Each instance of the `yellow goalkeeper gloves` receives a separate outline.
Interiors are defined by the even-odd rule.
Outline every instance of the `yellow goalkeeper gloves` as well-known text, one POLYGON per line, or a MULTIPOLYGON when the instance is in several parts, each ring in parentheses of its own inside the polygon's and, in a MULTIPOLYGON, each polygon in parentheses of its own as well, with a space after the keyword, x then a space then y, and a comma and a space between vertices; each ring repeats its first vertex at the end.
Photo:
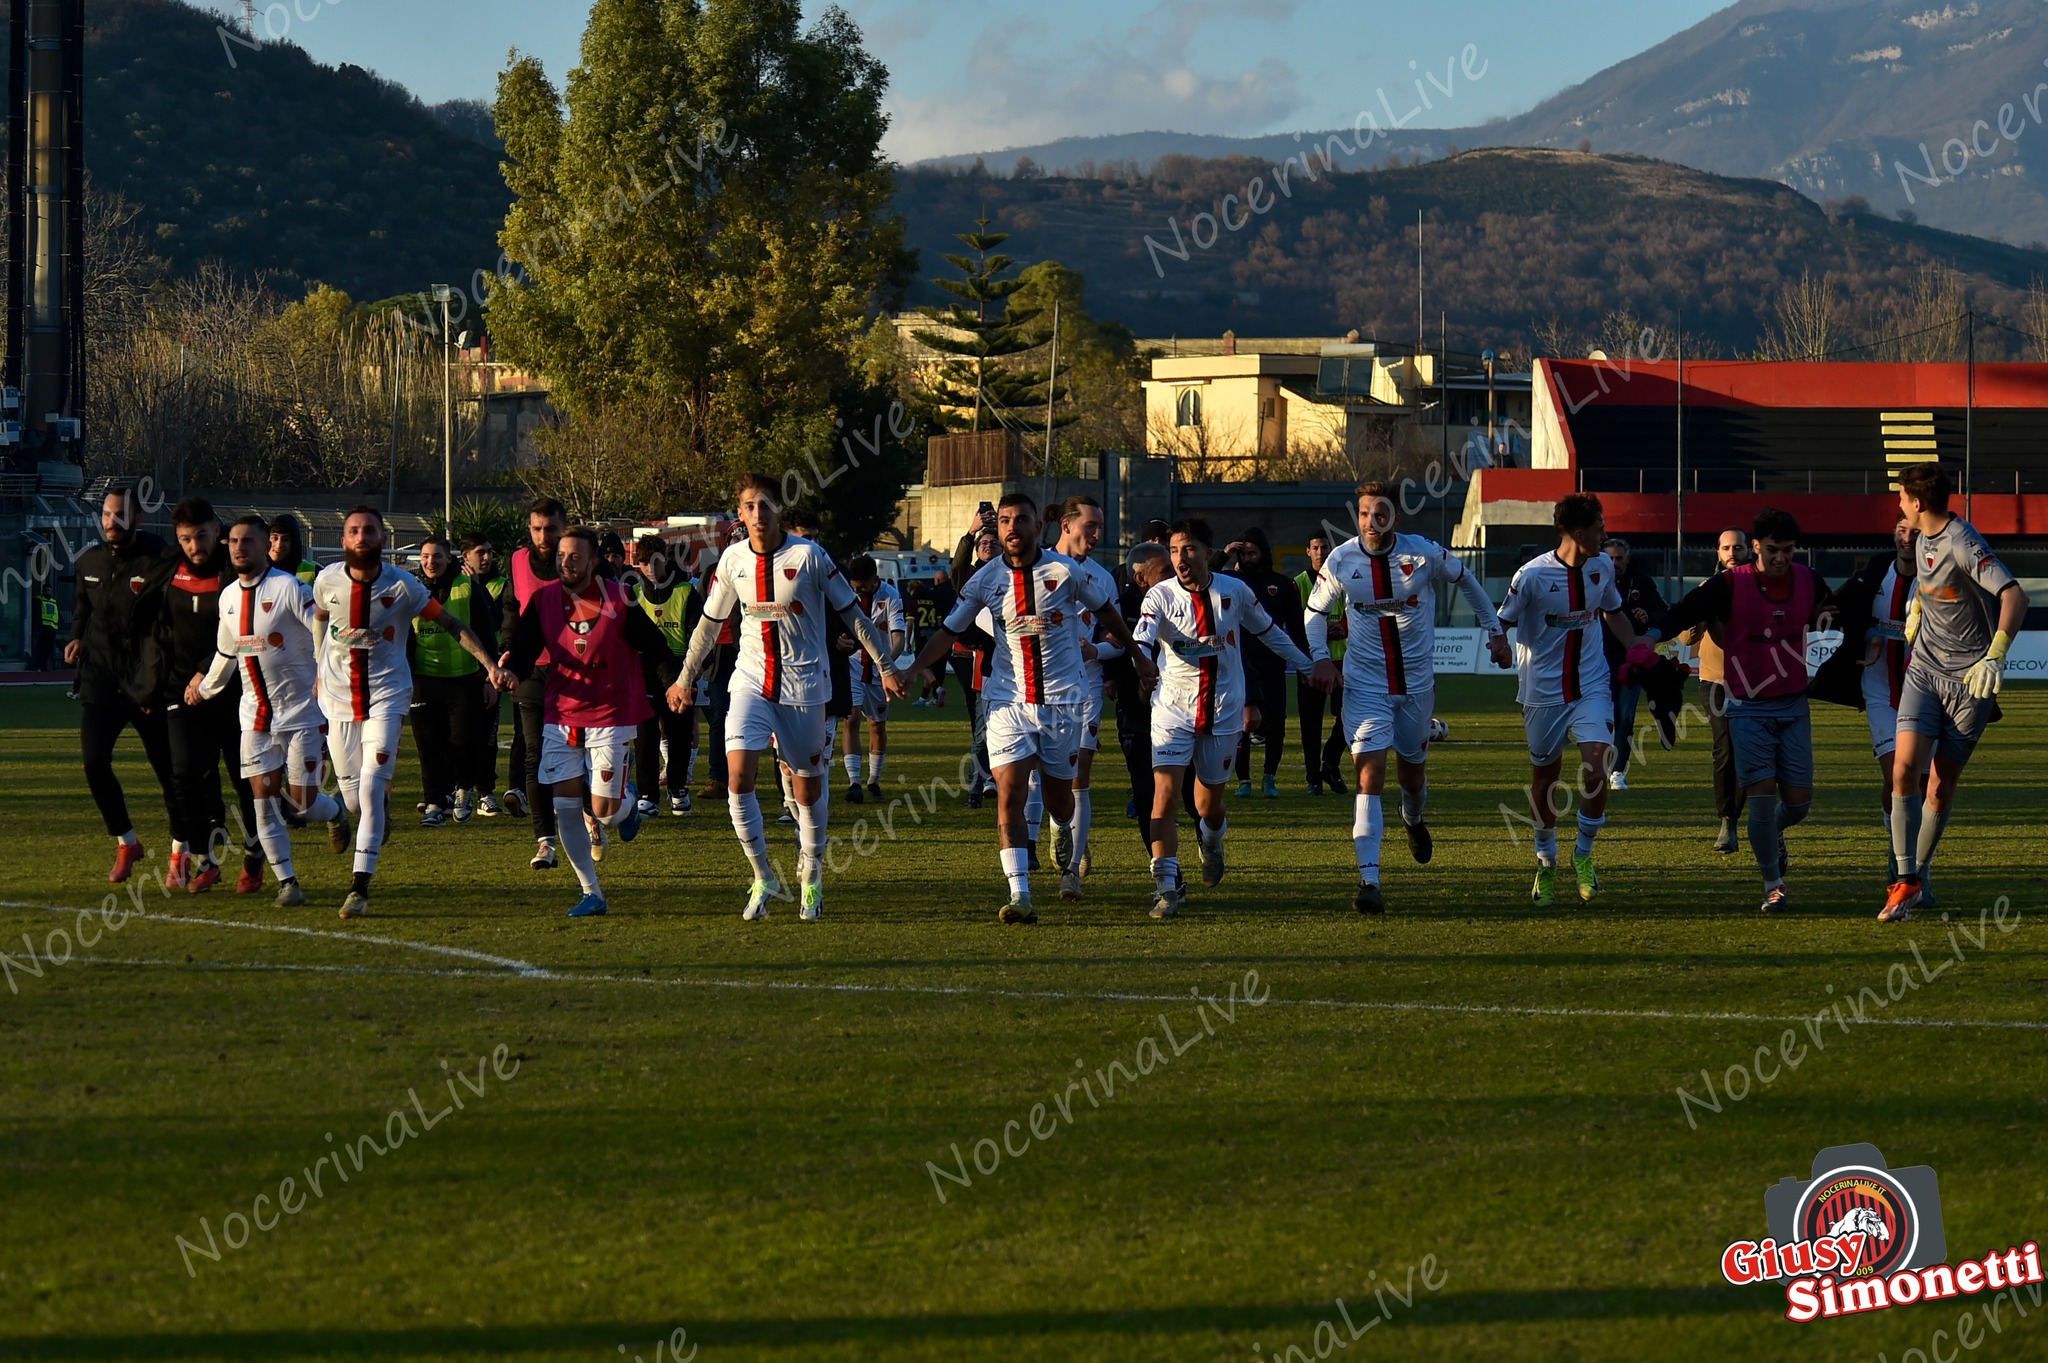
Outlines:
POLYGON ((1988 699, 1997 696, 2002 683, 2004 661, 2012 641, 2010 635, 2001 630, 1996 633, 1985 656, 1972 665, 1964 677, 1965 685, 1971 696, 1978 699, 1988 699))

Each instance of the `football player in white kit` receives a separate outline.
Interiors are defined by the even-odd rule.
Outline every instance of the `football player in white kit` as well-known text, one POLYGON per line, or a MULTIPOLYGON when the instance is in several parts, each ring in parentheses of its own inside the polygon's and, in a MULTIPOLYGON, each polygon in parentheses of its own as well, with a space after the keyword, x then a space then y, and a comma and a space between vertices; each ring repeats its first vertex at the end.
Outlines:
MULTIPOLYGON (((849 661, 852 713, 846 718, 844 763, 849 779, 848 799, 853 803, 863 802, 861 741, 861 727, 864 719, 870 729, 866 793, 881 799, 889 699, 874 661, 865 655, 849 661)), ((887 641, 891 659, 901 654, 907 632, 902 597, 895 585, 880 580, 878 567, 873 557, 861 553, 847 562, 846 577, 864 611, 868 614, 878 636, 887 641)))
MULTIPOLYGON (((1071 618, 1086 676, 1081 744, 1077 757, 1074 787, 1076 811, 1071 831, 1076 845, 1071 849, 1060 846, 1061 828, 1055 824, 1055 862, 1073 862, 1077 875, 1086 876, 1089 866, 1089 847, 1092 824, 1092 766, 1099 750, 1104 707, 1105 664, 1122 657, 1125 650, 1109 638, 1093 610, 1084 609, 1071 618)), ((1096 498, 1082 493, 1062 502, 1060 538, 1054 546, 1111 593, 1107 613, 1117 614, 1118 587, 1114 575, 1090 557, 1102 538, 1105 525, 1104 509, 1096 498)))
POLYGON ((721 629, 736 610, 739 655, 730 685, 731 704, 724 723, 730 819, 755 876, 742 917, 749 921, 766 918, 768 900, 784 891, 769 856, 756 785, 761 759, 773 747, 790 772, 797 804, 803 920, 822 917, 824 856, 829 806, 824 802, 832 733, 825 710, 831 691, 825 615, 835 613, 875 662, 886 686, 896 676, 894 660, 843 575, 822 547, 783 529, 780 486, 764 473, 746 473, 738 482, 738 516, 747 538, 726 547, 710 577, 704 609, 679 678, 667 693, 670 705, 679 709, 691 701, 698 677, 711 665, 721 629))
POLYGON ((318 630, 312 593, 305 581, 269 563, 269 529, 261 517, 250 514, 235 522, 228 531, 228 557, 237 577, 220 592, 217 656, 207 672, 187 685, 188 706, 220 694, 237 674, 242 682, 239 706, 241 773, 252 785, 261 847, 280 883, 276 908, 303 906, 305 897, 296 877, 282 801, 289 798, 294 813, 308 822, 327 822, 333 852, 348 851, 349 821, 339 801, 322 791, 326 728, 315 705, 318 630))
POLYGON ((1567 739, 1577 744, 1580 756, 1578 832, 1573 860, 1580 898, 1589 901, 1598 894, 1599 882, 1592 855, 1594 841, 1605 820, 1614 738, 1611 680, 1599 629, 1611 628, 1626 649, 1640 641, 1624 612, 1614 564, 1599 548, 1605 534, 1604 510, 1593 493, 1572 493, 1556 502, 1552 519, 1560 534, 1559 547, 1530 561, 1515 573, 1498 619, 1516 628, 1517 701, 1523 706, 1532 770, 1530 797, 1538 871, 1530 896, 1539 907, 1554 903, 1558 851, 1556 827, 1560 806, 1553 802, 1567 739))
POLYGON ((1308 601, 1307 638, 1319 689, 1333 689, 1340 673, 1328 647, 1329 608, 1342 602, 1349 618, 1349 642, 1342 668, 1341 722, 1356 764, 1353 839, 1360 884, 1353 906, 1362 914, 1384 912, 1381 888, 1382 801, 1388 748, 1396 754, 1403 823, 1414 861, 1426 865, 1433 856, 1433 840, 1426 823, 1428 750, 1435 697, 1433 663, 1437 583, 1454 584, 1472 608, 1496 666, 1510 667, 1513 656, 1493 605, 1477 578, 1442 546, 1423 537, 1397 531, 1398 512, 1386 483, 1368 480, 1356 489, 1359 538, 1345 541, 1328 554, 1308 601))
POLYGON ((388 798, 403 723, 410 706, 413 684, 406 652, 415 616, 440 622, 481 665, 492 684, 503 691, 513 684, 471 630, 448 614, 415 576, 383 559, 388 532, 381 512, 361 504, 348 512, 342 533, 343 558, 320 571, 312 589, 321 634, 319 703, 329 723, 329 743, 344 804, 357 821, 353 884, 339 912, 345 920, 368 914, 369 891, 388 823, 388 798))
MULTIPOLYGON (((996 532, 1003 554, 969 578, 941 627, 929 637, 907 674, 914 677, 937 663, 985 609, 995 627, 993 669, 984 686, 988 756, 997 784, 1000 859, 1010 899, 997 913, 1005 924, 1033 924, 1025 805, 1033 772, 1039 777, 1046 809, 1056 825, 1055 845, 1076 856, 1073 780, 1085 721, 1087 677, 1072 616, 1091 611, 1116 645, 1130 647, 1130 633, 1113 607, 1115 592, 1069 557, 1040 546, 1041 524, 1033 498, 1010 492, 996 507, 996 532)), ((1060 863, 1062 898, 1079 899, 1082 890, 1076 865, 1070 860, 1060 863)), ((1146 685, 1157 675, 1148 658, 1134 660, 1146 685)), ((906 696, 909 684, 899 678, 891 684, 891 696, 906 696)))
MULTIPOLYGON (((1196 780, 1197 832, 1205 884, 1215 886, 1225 874, 1224 840, 1227 830, 1224 785, 1235 759, 1239 738, 1262 704, 1285 704, 1285 697, 1249 695, 1238 635, 1255 636, 1293 669, 1309 673, 1311 662, 1267 613, 1253 588, 1236 577, 1216 577, 1211 570, 1213 535, 1206 521, 1186 518, 1171 526, 1168 545, 1175 576, 1149 590, 1133 638, 1145 657, 1157 655, 1160 671, 1151 711, 1151 739, 1155 778, 1151 830, 1155 895, 1151 915, 1155 920, 1176 916, 1181 900, 1177 818, 1183 782, 1192 766, 1196 780)), ((1313 681, 1327 689, 1328 675, 1313 681)))

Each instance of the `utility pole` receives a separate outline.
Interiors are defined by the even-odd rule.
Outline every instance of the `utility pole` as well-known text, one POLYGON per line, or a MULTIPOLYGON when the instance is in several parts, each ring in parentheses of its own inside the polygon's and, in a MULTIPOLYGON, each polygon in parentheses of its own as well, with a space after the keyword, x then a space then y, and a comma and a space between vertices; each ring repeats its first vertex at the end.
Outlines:
POLYGON ((391 346, 391 433, 386 515, 395 514, 396 479, 399 453, 402 373, 401 342, 405 325, 401 314, 394 311, 391 316, 392 341, 391 346))
POLYGON ((1445 481, 1445 488, 1440 507, 1440 544, 1450 544, 1449 507, 1448 493, 1451 469, 1449 427, 1449 415, 1447 312, 1440 313, 1440 350, 1436 366, 1439 391, 1439 413, 1442 432, 1442 465, 1445 481))
POLYGON ((1965 520, 1972 519, 1974 485, 1973 472, 1974 378, 1974 306, 1967 311, 1965 464, 1965 520))
POLYGON ((452 359, 450 353, 450 323, 449 307, 455 292, 451 285, 438 284, 433 287, 434 296, 442 305, 442 319, 441 338, 443 354, 444 400, 444 534, 452 528, 452 359))
POLYGON ((1058 330, 1060 310, 1059 300, 1055 298, 1051 336, 1051 346, 1045 430, 1045 445, 1042 469, 1043 486, 1041 499, 1041 514, 1044 510, 1044 503, 1051 499, 1053 486, 1054 430, 1053 425, 1058 353, 1058 330))

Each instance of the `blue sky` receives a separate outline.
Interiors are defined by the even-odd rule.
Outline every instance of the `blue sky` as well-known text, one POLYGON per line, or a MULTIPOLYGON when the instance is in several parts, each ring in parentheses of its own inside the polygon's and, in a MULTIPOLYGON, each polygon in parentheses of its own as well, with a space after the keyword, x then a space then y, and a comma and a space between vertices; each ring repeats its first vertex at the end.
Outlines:
MULTIPOLYGON (((1498 0, 1431 5, 1370 0, 1056 0, 997 4, 984 0, 844 0, 892 74, 890 152, 900 160, 1033 144, 1063 136, 1159 129, 1242 135, 1351 124, 1359 110, 1376 108, 1382 88, 1395 110, 1423 69, 1456 88, 1427 126, 1468 126, 1515 113, 1690 26, 1723 6, 1715 0, 1579 0, 1569 6, 1498 0), (1470 43, 1476 82, 1442 75, 1470 43)), ((586 0, 296 0, 298 19, 282 4, 270 6, 271 25, 323 61, 362 64, 401 82, 430 102, 457 97, 489 98, 509 49, 534 54, 557 80, 576 62, 586 0)), ((804 0, 807 14, 823 9, 823 0, 804 0)))

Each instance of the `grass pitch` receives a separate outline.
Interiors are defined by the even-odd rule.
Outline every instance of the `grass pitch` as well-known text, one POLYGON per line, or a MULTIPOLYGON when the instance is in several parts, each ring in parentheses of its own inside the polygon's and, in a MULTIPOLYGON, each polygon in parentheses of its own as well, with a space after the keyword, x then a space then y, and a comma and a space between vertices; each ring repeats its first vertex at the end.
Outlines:
MULTIPOLYGON (((1635 769, 1599 844, 1602 898, 1538 911, 1526 901, 1533 857, 1501 817, 1528 771, 1507 684, 1470 678, 1441 685, 1452 737, 1432 757, 1434 865, 1412 866, 1390 807, 1386 919, 1352 914, 1348 800, 1306 798, 1291 748, 1280 801, 1233 802, 1230 877, 1178 922, 1155 925, 1117 754, 1104 754, 1088 900, 1062 906, 1042 879, 1038 928, 1001 928, 992 814, 948 800, 880 835, 877 810, 834 799, 834 832, 877 850, 830 879, 826 922, 739 922, 744 870, 721 807, 656 822, 602 866, 613 915, 571 924, 572 876, 531 872, 523 820, 417 830, 410 740, 371 919, 337 921, 348 864, 302 834, 303 911, 230 894, 156 896, 88 949, 67 940, 102 899, 110 850, 79 776, 73 711, 56 692, 0 692, 0 814, 14 850, 0 873, 0 948, 15 960, 0 1008, 0 1158, 7 1210, 0 1250, 0 1357, 27 1359, 671 1360, 778 1359, 1873 1359, 1926 1348, 1965 1303, 1791 1326, 1779 1291, 1722 1284, 1721 1247, 1765 1232, 1762 1190, 1831 1144, 1872 1140, 1892 1162, 1938 1170, 1952 1261, 2048 1234, 2048 935, 2042 931, 2045 691, 2018 687, 1967 776, 1938 877, 1954 921, 1877 925, 1885 850, 1862 717, 1816 705, 1821 792, 1793 843, 1794 914, 1765 920, 1749 855, 1715 856, 1705 730, 1635 769), (1795 1021, 1857 996, 1870 1020, 1807 1030, 1795 1021), (1788 1026, 1806 1052, 1795 1070, 1775 1058, 1788 1026)), ((962 713, 897 707, 889 779, 907 789, 957 770, 962 713)), ((1981 1343, 1976 1358, 2048 1357, 2048 1307, 2022 1295, 1981 1343)), ((153 784, 130 737, 121 771, 156 869, 167 845, 153 784)))

